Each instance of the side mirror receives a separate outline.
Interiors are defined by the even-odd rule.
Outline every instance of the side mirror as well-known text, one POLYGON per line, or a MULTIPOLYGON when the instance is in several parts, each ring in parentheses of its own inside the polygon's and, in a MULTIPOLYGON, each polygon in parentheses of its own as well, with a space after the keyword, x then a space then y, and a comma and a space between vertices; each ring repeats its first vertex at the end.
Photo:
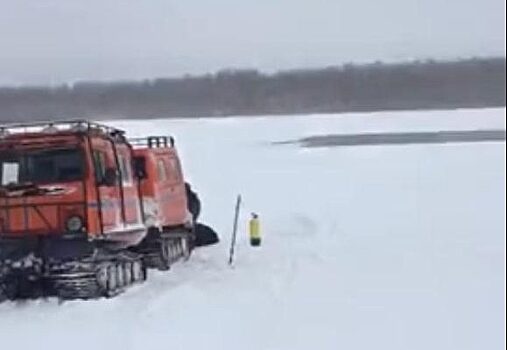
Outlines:
POLYGON ((117 184, 118 180, 118 174, 115 168, 107 168, 105 171, 103 178, 101 182, 101 185, 107 186, 109 187, 114 186, 117 184))

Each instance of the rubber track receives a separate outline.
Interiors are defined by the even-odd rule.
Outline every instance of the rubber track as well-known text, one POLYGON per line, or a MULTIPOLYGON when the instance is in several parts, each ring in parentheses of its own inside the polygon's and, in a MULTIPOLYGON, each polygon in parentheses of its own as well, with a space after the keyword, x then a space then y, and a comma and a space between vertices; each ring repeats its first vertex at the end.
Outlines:
POLYGON ((126 254, 122 253, 110 261, 98 261, 89 268, 89 271, 80 271, 76 273, 76 278, 64 273, 60 276, 56 275, 50 277, 52 288, 57 296, 62 300, 85 299, 94 299, 104 297, 111 297, 119 294, 131 286, 146 280, 146 271, 142 265, 141 256, 135 256, 132 254, 126 254), (131 270, 131 280, 119 286, 119 281, 117 280, 114 287, 110 287, 110 284, 104 281, 98 281, 99 271, 105 272, 112 267, 116 275, 118 267, 123 275, 124 265, 128 263, 131 265, 136 262, 138 263, 141 270, 141 275, 135 280, 131 270))

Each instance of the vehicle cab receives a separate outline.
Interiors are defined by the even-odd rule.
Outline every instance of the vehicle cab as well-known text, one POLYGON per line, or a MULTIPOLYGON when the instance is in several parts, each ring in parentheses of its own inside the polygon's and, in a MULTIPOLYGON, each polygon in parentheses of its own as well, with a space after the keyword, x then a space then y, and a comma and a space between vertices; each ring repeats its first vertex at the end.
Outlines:
POLYGON ((139 190, 132 166, 133 152, 122 131, 102 125, 85 121, 8 125, 0 128, 0 242, 13 242, 32 238, 38 241, 66 242, 74 240, 97 242, 123 247, 137 244, 146 234, 141 207, 141 200, 139 190))

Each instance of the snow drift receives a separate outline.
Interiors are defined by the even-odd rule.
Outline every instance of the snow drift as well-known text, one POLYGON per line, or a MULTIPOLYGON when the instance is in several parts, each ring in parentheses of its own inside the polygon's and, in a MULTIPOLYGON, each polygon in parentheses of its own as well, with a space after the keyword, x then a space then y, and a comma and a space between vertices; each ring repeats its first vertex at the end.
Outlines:
POLYGON ((223 241, 220 245, 196 251, 189 262, 177 265, 168 273, 151 272, 148 282, 114 299, 59 303, 55 299, 0 304, 0 345, 2 349, 250 349, 254 350, 283 349, 504 349, 505 339, 505 143, 384 146, 306 149, 295 145, 272 146, 273 142, 336 133, 493 129, 505 129, 505 109, 383 113, 325 116, 129 121, 113 123, 135 136, 150 134, 173 134, 176 138, 187 174, 203 201, 202 220, 218 230, 223 241), (235 196, 239 193, 243 194, 240 237, 234 269, 226 265, 235 196), (249 248, 246 234, 246 222, 250 211, 259 212, 265 240, 261 249, 249 248))

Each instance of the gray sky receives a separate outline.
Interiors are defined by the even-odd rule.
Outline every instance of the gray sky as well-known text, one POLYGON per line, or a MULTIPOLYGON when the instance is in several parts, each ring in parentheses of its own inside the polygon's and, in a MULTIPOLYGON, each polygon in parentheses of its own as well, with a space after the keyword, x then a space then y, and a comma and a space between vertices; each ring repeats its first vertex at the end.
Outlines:
POLYGON ((68 82, 85 79, 139 79, 211 72, 227 67, 257 68, 265 71, 340 64, 348 62, 395 61, 419 58, 449 58, 496 55, 505 55, 505 0, 226 0, 0 0, 0 84, 40 84, 68 82))

